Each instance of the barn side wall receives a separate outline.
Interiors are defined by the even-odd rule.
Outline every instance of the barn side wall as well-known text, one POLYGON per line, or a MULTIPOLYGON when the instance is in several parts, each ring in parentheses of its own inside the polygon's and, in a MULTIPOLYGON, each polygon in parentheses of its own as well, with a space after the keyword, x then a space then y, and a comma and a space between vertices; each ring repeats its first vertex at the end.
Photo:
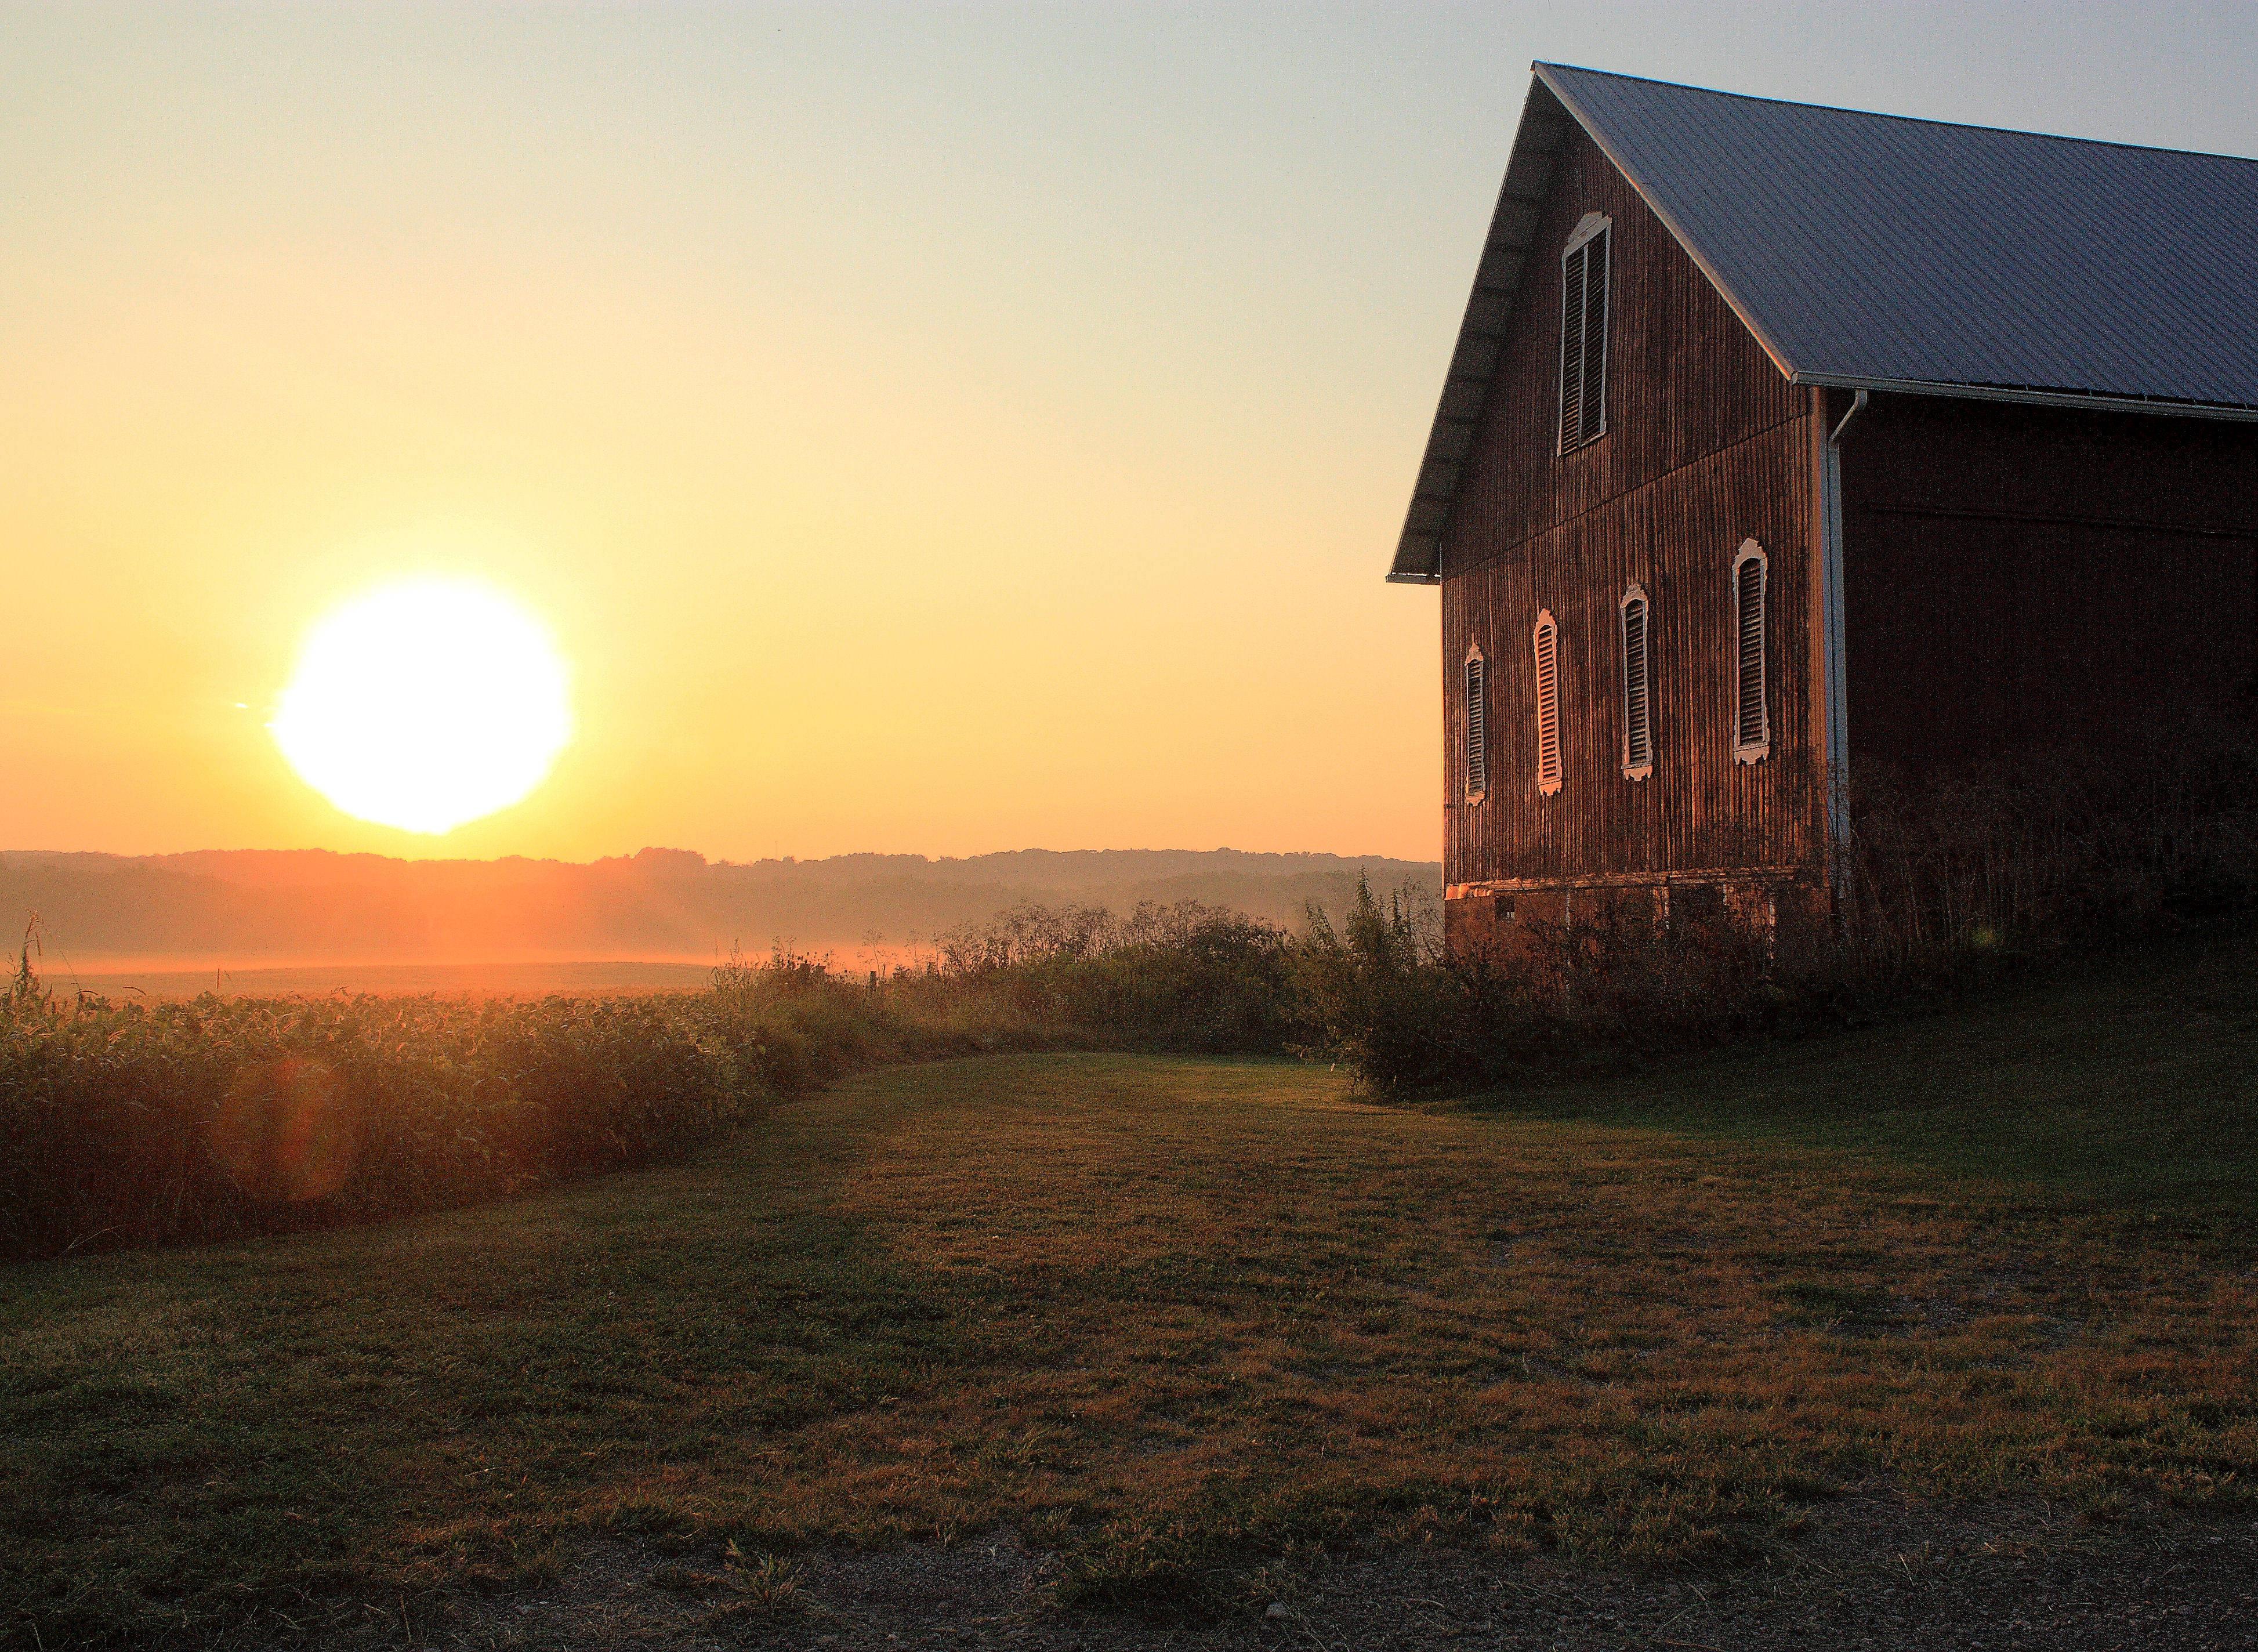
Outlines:
POLYGON ((1741 908, 1783 882, 1815 893, 1823 856, 1823 789, 1810 692, 1820 395, 1791 386, 1632 188, 1579 130, 1564 152, 1442 550, 1446 929, 1453 950, 1510 945, 1513 926, 1532 916, 1573 922, 1610 904, 1661 912, 1674 883, 1727 890, 1741 908), (1556 450, 1561 246, 1584 213, 1599 210, 1613 218, 1608 434, 1565 457, 1556 450), (1770 558, 1767 668, 1772 755, 1755 764, 1735 762, 1731 748, 1735 664, 1730 571, 1736 549, 1753 537, 1770 558), (1639 781, 1623 776, 1619 599, 1633 580, 1651 597, 1654 772, 1639 781), (1548 608, 1559 624, 1563 786, 1548 797, 1537 787, 1533 623, 1548 608), (1465 797, 1463 661, 1477 642, 1488 663, 1487 795, 1465 797))
POLYGON ((2006 758, 2066 742, 2104 750, 2138 744, 2149 726, 2199 704, 2249 710, 2258 691, 2258 424, 2165 415, 2098 414, 1935 398, 1877 397, 1843 443, 1847 691, 1852 768, 1885 763, 1906 773, 2006 758))

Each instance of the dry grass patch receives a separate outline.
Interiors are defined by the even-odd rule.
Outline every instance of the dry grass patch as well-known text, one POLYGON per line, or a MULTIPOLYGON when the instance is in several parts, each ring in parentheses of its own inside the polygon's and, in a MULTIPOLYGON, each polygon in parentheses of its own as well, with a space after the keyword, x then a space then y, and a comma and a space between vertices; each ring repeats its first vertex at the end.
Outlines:
POLYGON ((1808 1502, 1875 1471, 1932 1497, 2037 1492, 2105 1520, 2247 1502, 2258 1457, 2249 1056, 2254 989, 2195 960, 2196 977, 2053 989, 1928 1025, 1602 1078, 1496 1104, 1409 1112, 1361 1105, 1326 1071, 1273 1061, 1029 1055, 877 1072, 794 1104, 707 1160, 367 1230, 19 1267, 0 1298, 0 1632, 55 1644, 208 1633, 269 1612, 317 1624, 365 1603, 542 1581, 587 1534, 614 1534, 679 1555, 684 1579, 752 1578, 783 1606, 802 1545, 955 1538, 1004 1525, 1064 1557, 1067 1596, 1219 1606, 1345 1534, 1666 1564, 1742 1556, 1793 1537, 1808 1502), (2201 1157, 2177 1120, 2204 1120, 2201 1157))

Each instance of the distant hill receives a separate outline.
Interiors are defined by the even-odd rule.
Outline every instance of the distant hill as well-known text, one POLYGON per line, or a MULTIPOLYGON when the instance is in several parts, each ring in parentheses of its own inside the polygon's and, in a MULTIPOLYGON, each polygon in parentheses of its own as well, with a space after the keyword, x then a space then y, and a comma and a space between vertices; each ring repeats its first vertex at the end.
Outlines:
POLYGON ((812 861, 709 861, 692 851, 650 848, 586 864, 511 857, 496 861, 410 861, 321 851, 207 851, 144 858, 54 851, 0 851, 0 921, 15 929, 36 912, 52 948, 82 965, 110 959, 176 960, 193 965, 569 958, 709 959, 735 945, 759 953, 778 939, 811 951, 894 951, 1020 902, 1101 904, 1125 911, 1142 901, 1202 900, 1292 925, 1312 899, 1338 911, 1361 869, 1378 890, 1416 880, 1434 890, 1440 866, 1377 857, 1182 850, 1011 851, 960 859, 858 854, 812 861))

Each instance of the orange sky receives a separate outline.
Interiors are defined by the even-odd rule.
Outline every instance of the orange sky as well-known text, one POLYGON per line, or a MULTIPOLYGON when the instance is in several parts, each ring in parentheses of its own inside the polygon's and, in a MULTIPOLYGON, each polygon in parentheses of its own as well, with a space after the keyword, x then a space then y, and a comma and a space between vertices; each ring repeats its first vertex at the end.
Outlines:
POLYGON ((1432 593, 1381 584, 1533 55, 1817 101, 2247 153, 2251 120, 2216 31, 2168 52, 2087 12, 1980 73, 1944 48, 1999 25, 1938 8, 1928 32, 1785 7, 1767 56, 1637 8, 966 10, 924 4, 882 10, 607 8, 10 9, 0 26, 0 493, 11 648, 0 695, 1 847, 326 847, 412 854, 595 856, 665 842, 720 856, 1154 845, 1434 855, 1439 767, 1432 593), (377 579, 462 572, 510 591, 551 627, 572 666, 579 739, 525 803, 436 838, 351 821, 296 779, 265 731, 301 635, 332 603, 377 579))

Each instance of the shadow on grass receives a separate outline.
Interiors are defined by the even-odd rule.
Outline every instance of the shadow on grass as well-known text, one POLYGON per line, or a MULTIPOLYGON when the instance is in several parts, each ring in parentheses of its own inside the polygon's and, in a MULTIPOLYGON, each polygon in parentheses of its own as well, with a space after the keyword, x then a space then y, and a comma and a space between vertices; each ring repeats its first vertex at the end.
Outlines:
POLYGON ((2258 941, 2240 936, 2166 947, 2006 989, 1984 1002, 1922 1018, 1646 1065, 1620 1065, 1574 1081, 1484 1093, 1460 1103, 1474 1111, 1683 1133, 1699 1138, 1838 1151, 1948 1178, 1933 1190, 1949 1196, 1952 1181, 2005 1184, 2043 1202, 2080 1207, 2134 1207, 2155 1215, 2213 1218, 2258 1229, 2258 941))
POLYGON ((949 1357, 945 1317, 840 1204, 842 1153, 765 1157, 751 1139, 696 1164, 607 1178, 543 1197, 327 1235, 253 1239, 186 1251, 135 1252, 11 1268, 0 1320, 0 1627, 37 1626, 46 1645, 199 1642, 254 1618, 272 1631, 354 1599, 413 1599, 434 1588, 514 1588, 552 1577, 568 1541, 607 1530, 657 1536, 707 1526, 712 1508, 678 1495, 686 1480, 715 1477, 757 1488, 765 1441, 871 1407, 949 1357))

